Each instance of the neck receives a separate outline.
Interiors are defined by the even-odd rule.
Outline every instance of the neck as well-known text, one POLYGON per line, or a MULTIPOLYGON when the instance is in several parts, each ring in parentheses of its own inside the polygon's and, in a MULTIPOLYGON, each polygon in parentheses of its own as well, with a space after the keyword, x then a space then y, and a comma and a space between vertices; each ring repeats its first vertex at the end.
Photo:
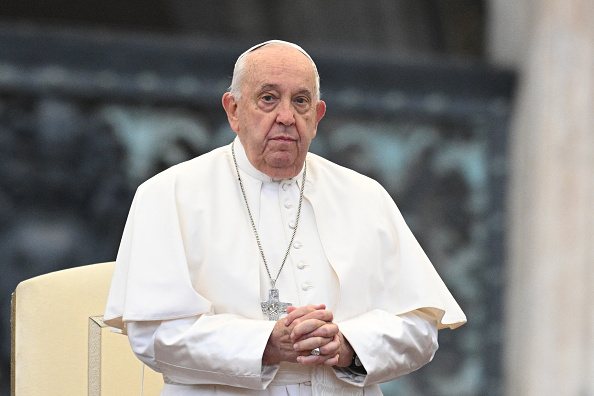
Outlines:
POLYGON ((273 179, 289 179, 294 177, 298 175, 303 167, 303 165, 287 168, 279 168, 265 167, 264 169, 256 167, 253 163, 252 165, 260 171, 273 179))

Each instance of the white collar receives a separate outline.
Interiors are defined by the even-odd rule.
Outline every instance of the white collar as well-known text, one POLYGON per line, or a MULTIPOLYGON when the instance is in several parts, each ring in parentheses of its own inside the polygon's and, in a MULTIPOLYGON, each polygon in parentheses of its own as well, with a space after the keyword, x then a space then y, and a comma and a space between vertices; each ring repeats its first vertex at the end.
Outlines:
POLYGON ((289 183, 296 181, 299 187, 304 169, 304 166, 297 176, 292 178, 282 179, 271 178, 271 177, 260 171, 253 166, 247 157, 245 150, 239 138, 237 136, 234 141, 235 143, 234 148, 238 167, 244 172, 250 176, 262 182, 269 183, 278 183, 284 181, 289 181, 289 183))

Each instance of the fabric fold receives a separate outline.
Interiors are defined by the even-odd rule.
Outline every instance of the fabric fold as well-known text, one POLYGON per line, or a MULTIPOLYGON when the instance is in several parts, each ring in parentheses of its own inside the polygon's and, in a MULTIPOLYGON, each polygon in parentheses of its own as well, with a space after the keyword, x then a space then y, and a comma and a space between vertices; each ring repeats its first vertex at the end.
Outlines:
MULTIPOLYGON (((209 153, 170 168, 142 184, 137 190, 123 235, 105 314, 105 323, 121 329, 129 321, 167 320, 206 314, 230 313, 249 319, 264 320, 260 307, 260 284, 258 263, 260 259, 235 173, 230 144, 209 153)), ((339 278, 340 294, 335 320, 339 322, 376 309, 395 315, 422 309, 436 320, 439 328, 461 326, 467 319, 409 229, 396 205, 386 191, 374 180, 309 153, 307 157, 308 174, 305 189, 305 197, 312 205, 323 248, 331 265, 339 278)))

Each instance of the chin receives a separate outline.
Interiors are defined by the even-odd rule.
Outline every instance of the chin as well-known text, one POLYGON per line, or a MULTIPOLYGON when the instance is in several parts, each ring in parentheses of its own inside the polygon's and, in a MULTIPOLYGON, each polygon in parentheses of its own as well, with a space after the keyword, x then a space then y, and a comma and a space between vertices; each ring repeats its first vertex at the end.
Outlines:
POLYGON ((277 153, 269 158, 266 162, 271 167, 280 169, 285 168, 292 168, 298 161, 295 155, 293 155, 286 153, 277 153))
POLYGON ((294 162, 288 164, 282 163, 277 163, 269 165, 269 171, 265 173, 274 178, 291 178, 297 175, 301 169, 301 167, 296 166, 294 162))

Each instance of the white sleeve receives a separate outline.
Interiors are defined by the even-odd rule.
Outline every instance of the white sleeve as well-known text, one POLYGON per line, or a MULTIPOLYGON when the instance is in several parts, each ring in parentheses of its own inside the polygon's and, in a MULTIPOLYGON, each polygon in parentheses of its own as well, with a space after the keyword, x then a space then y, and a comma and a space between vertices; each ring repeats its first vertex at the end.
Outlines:
MULTIPOLYGON (((131 348, 139 359, 156 371, 162 373, 171 381, 183 384, 220 384, 253 389, 265 389, 278 371, 279 365, 263 366, 260 361, 275 322, 245 319, 234 315, 211 315, 164 321, 131 322, 126 325, 131 348)), ((417 311, 401 315, 393 315, 381 310, 375 310, 339 323, 340 329, 355 351, 368 374, 361 375, 344 368, 334 368, 339 379, 360 387, 392 380, 414 371, 431 361, 437 348, 437 323, 417 311)))
POLYGON ((346 368, 334 368, 339 379, 360 387, 390 381, 416 370, 432 360, 435 353, 438 348, 438 333, 436 321, 423 313, 416 311, 400 315, 393 315, 381 310, 374 310, 342 322, 338 324, 343 335, 350 343, 366 371, 366 375, 358 374, 346 368))
POLYGON ((248 319, 228 314, 220 315, 208 315, 163 321, 148 321, 128 322, 127 329, 130 345, 139 359, 156 371, 162 373, 171 381, 182 384, 219 384, 252 389, 265 389, 272 380, 280 366, 262 366, 262 356, 275 322, 248 319))

